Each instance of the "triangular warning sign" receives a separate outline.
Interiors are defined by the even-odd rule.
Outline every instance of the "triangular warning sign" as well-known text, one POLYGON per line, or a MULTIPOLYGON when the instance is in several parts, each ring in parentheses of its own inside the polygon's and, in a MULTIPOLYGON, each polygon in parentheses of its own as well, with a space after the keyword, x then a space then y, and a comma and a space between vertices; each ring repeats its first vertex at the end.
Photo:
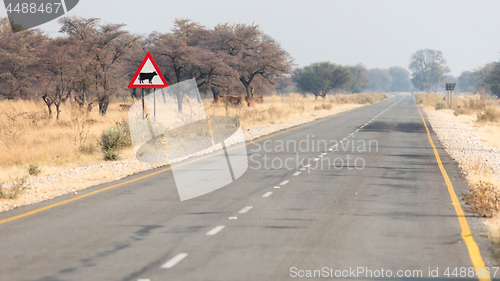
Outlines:
POLYGON ((168 84, 158 67, 151 54, 148 52, 142 62, 130 83, 129 82, 128 88, 163 88, 168 87, 168 84))

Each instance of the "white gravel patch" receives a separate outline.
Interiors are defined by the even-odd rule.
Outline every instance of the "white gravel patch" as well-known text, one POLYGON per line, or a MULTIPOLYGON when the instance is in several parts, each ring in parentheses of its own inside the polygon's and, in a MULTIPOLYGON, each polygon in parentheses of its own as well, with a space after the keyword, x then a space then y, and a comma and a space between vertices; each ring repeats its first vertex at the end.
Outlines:
POLYGON ((431 109, 424 109, 425 112, 432 127, 445 150, 458 164, 466 176, 473 174, 484 174, 490 175, 500 181, 500 150, 490 146, 481 141, 484 133, 476 130, 471 126, 453 115, 451 112, 431 109))

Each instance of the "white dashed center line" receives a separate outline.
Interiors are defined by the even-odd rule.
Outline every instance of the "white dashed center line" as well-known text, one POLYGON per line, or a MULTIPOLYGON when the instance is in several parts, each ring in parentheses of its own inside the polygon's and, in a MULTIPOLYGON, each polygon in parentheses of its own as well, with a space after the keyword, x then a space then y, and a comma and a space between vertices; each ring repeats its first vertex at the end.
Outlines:
POLYGON ((275 189, 279 189, 281 187, 279 186, 274 186, 275 189))
POLYGON ((186 253, 180 253, 178 254, 164 264, 161 268, 165 269, 169 269, 173 267, 189 255, 186 253))
POLYGON ((310 167, 312 165, 310 164, 307 165, 303 167, 310 167))
POLYGON ((301 172, 296 172, 292 175, 294 176, 298 176, 301 172))
POLYGON ((234 216, 232 217, 227 218, 231 220, 235 220, 238 218, 234 216))
POLYGON ((209 232, 206 233, 206 235, 212 236, 216 234, 221 231, 221 230, 225 228, 225 226, 224 225, 220 225, 218 226, 217 226, 209 231, 209 232))
POLYGON ((243 214, 243 213, 247 213, 249 210, 253 208, 253 206, 248 206, 244 208, 239 211, 238 213, 243 214))
POLYGON ((150 279, 139 279, 136 281, 150 281, 150 279))
POLYGON ((320 160, 320 158, 315 158, 314 161, 316 161, 320 160))
POLYGON ((286 180, 281 183, 280 182, 280 186, 281 184, 282 186, 287 184, 287 183, 290 181, 286 180))
POLYGON ((270 196, 273 192, 269 192, 265 193, 262 197, 266 198, 270 196))

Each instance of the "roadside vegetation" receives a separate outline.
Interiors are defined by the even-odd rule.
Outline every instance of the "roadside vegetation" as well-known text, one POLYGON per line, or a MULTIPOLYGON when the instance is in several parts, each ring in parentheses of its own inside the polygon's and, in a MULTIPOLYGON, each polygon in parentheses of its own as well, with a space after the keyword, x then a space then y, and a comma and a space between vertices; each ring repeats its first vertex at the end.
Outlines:
MULTIPOLYGON (((18 178, 30 176, 41 176, 53 174, 69 168, 92 165, 108 161, 134 158, 127 120, 128 109, 134 101, 131 97, 126 101, 120 100, 112 101, 109 105, 106 116, 101 115, 98 111, 87 112, 81 111, 78 105, 68 101, 60 106, 60 119, 49 118, 40 101, 0 100, 0 148, 4 153, 0 153, 0 180, 4 182, 14 181, 18 178)), ((208 116, 232 116, 239 119, 244 129, 296 120, 323 117, 337 112, 341 109, 348 109, 365 104, 374 103, 390 97, 384 94, 346 94, 328 95, 324 98, 317 99, 312 95, 292 94, 280 96, 265 96, 262 103, 257 103, 251 107, 242 104, 236 105, 225 102, 214 103, 211 99, 203 99, 208 116)))
MULTIPOLYGON (((417 103, 428 109, 440 110, 458 118, 467 123, 477 130, 483 133, 482 141, 490 146, 500 149, 500 100, 494 96, 489 94, 484 89, 476 92, 458 95, 454 95, 452 104, 449 103, 444 94, 417 94, 415 97, 417 103)), ((496 176, 500 171, 491 171, 483 160, 479 159, 469 163, 461 163, 463 169, 467 171, 467 178, 470 186, 469 191, 461 195, 468 206, 466 210, 479 216, 489 218, 490 232, 489 236, 493 237, 498 242, 500 242, 500 182, 496 176)))

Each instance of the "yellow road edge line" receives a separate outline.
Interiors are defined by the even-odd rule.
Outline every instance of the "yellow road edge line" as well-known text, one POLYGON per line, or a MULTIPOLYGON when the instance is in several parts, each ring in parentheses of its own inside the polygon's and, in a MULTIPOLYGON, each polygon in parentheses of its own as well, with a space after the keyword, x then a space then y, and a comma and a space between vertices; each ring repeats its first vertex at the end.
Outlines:
MULTIPOLYGON (((223 151, 215 153, 203 157, 197 158, 188 162, 161 170, 153 173, 142 176, 138 178, 93 191, 86 194, 56 203, 40 208, 15 216, 6 219, 0 220, 0 224, 15 220, 35 214, 52 208, 72 202, 107 190, 130 183, 141 180, 148 177, 185 165, 210 157, 223 153, 223 151)), ((279 135, 295 130, 330 119, 363 107, 357 107, 352 109, 341 112, 310 122, 306 123, 290 129, 256 140, 228 149, 227 150, 232 150, 238 148, 270 138, 279 135)))
POLYGON ((421 117, 427 132, 428 139, 432 147, 440 170, 446 183, 447 187, 449 193, 458 218, 461 227, 462 233, 461 235, 466 245, 472 262, 476 272, 481 272, 481 276, 477 278, 480 280, 491 280, 491 278, 483 276, 485 271, 485 265, 480 253, 479 249, 471 234, 467 221, 456 194, 452 184, 446 171, 443 165, 436 147, 432 140, 431 135, 425 120, 422 114, 419 106, 417 104, 417 108, 421 117))

